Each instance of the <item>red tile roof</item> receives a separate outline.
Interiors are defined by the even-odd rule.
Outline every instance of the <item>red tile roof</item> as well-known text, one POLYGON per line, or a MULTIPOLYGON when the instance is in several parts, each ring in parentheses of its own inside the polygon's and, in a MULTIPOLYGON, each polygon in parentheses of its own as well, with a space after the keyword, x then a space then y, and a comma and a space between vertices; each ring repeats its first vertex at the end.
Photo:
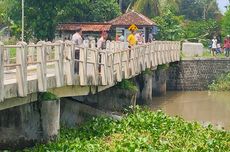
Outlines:
POLYGON ((107 23, 102 23, 91 22, 87 23, 62 23, 58 25, 57 30, 64 31, 74 31, 78 28, 81 27, 83 32, 92 32, 105 31, 109 31, 111 27, 111 24, 107 23))
POLYGON ((152 26, 157 24, 155 23, 147 17, 141 14, 134 11, 132 11, 127 13, 126 13, 108 22, 110 23, 114 26, 131 26, 129 25, 134 24, 138 26, 152 26))

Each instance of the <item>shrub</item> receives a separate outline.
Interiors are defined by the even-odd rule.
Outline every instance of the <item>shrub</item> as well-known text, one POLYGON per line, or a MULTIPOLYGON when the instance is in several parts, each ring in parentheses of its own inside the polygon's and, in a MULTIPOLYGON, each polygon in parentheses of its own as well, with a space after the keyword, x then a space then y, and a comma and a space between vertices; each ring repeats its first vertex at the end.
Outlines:
POLYGON ((40 93, 39 97, 39 101, 49 101, 52 100, 50 101, 54 100, 58 100, 59 98, 55 95, 49 92, 42 92, 44 93, 40 93))
POLYGON ((230 72, 223 74, 215 80, 208 86, 209 90, 214 91, 230 91, 230 72))
POLYGON ((136 87, 135 83, 130 80, 123 79, 123 80, 116 85, 118 88, 132 91, 133 92, 137 92, 138 90, 137 85, 136 87))

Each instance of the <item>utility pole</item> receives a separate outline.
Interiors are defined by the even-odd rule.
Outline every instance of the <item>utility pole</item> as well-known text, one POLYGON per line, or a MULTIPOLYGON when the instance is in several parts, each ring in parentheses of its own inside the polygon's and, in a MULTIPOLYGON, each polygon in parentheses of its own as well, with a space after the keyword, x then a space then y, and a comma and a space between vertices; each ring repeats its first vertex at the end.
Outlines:
POLYGON ((24 0, 22 0, 22 28, 21 37, 21 41, 24 41, 24 0))

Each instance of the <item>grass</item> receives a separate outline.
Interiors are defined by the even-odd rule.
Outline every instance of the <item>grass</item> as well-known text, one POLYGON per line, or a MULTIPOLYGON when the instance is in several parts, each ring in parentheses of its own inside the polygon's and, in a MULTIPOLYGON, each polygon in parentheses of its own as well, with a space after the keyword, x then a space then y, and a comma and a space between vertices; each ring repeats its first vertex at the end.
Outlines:
MULTIPOLYGON (((197 55, 199 54, 192 56, 194 57, 189 57, 191 58, 226 58, 224 54, 225 53, 218 54, 214 56, 212 55, 212 51, 211 53, 209 48, 204 48, 204 53, 203 51, 202 55, 197 55)), ((186 58, 190 58, 188 57, 186 57, 186 55, 182 52, 181 51, 180 58, 182 60, 186 58)))
POLYGON ((10 58, 15 58, 16 56, 16 48, 10 48, 10 58))
POLYGON ((68 151, 91 152, 153 152, 157 151, 162 152, 170 152, 168 151, 182 152, 186 151, 193 152, 211 152, 209 151, 218 152, 230 151, 230 133, 226 131, 213 129, 211 125, 205 128, 197 122, 189 123, 178 117, 170 117, 160 111, 154 112, 138 109, 133 113, 129 113, 120 121, 116 121, 109 118, 95 118, 79 128, 75 128, 69 129, 62 126, 60 137, 57 141, 44 145, 38 145, 32 149, 27 149, 23 151, 41 152, 46 151, 68 151))
MULTIPOLYGON (((224 53, 218 54, 216 56, 213 56, 212 53, 207 49, 203 52, 202 56, 200 56, 200 57, 204 57, 204 58, 212 58, 215 57, 215 58, 225 58, 225 56, 224 53)), ((198 57, 199 57, 199 56, 198 57)))
POLYGON ((230 72, 223 74, 220 76, 215 80, 208 86, 209 90, 214 91, 230 91, 230 72))

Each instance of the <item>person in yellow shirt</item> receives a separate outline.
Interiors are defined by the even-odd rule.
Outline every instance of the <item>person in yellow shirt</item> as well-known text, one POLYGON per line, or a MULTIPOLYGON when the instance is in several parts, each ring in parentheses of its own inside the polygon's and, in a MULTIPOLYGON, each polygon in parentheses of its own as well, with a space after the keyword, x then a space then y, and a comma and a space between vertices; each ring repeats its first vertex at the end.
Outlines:
POLYGON ((130 48, 137 44, 137 42, 134 32, 136 31, 132 30, 131 31, 131 35, 130 33, 127 39, 127 40, 129 44, 129 48, 130 48))

